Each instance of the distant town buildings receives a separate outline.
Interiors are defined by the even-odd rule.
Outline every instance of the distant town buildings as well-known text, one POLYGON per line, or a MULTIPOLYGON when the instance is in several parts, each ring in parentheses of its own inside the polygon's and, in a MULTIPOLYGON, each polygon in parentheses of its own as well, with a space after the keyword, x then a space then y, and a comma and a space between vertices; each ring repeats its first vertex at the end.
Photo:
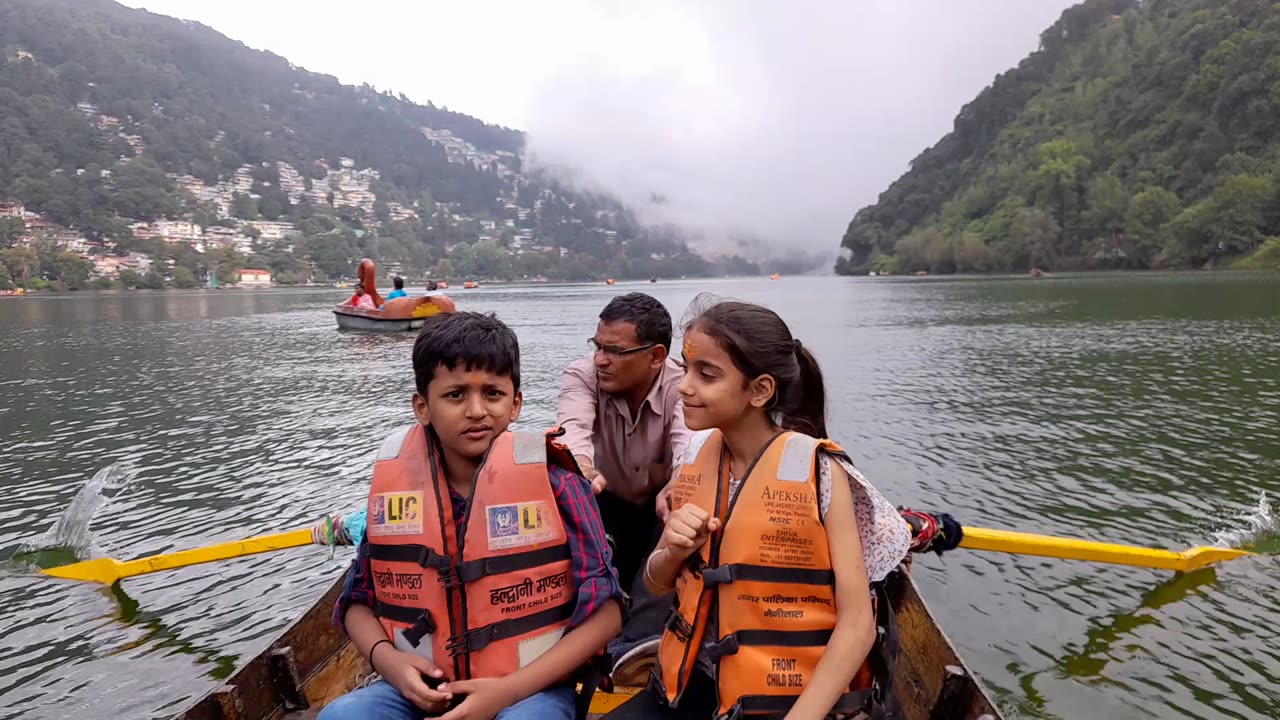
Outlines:
POLYGON ((239 271, 238 280, 238 284, 242 287, 270 287, 272 277, 271 272, 267 270, 249 269, 243 269, 239 271))
MULTIPOLYGON (((281 199, 279 194, 267 190, 275 184, 293 206, 304 202, 362 212, 365 228, 379 228, 382 224, 419 221, 428 232, 444 226, 462 230, 471 242, 499 242, 512 253, 553 253, 562 256, 570 251, 541 236, 545 202, 558 201, 553 191, 545 190, 532 201, 520 189, 529 183, 518 171, 521 161, 513 151, 483 151, 447 130, 422 127, 422 135, 445 152, 448 161, 511 179, 495 200, 494 216, 473 217, 457 202, 379 198, 376 189, 381 176, 378 170, 358 167, 354 158, 339 157, 335 168, 323 159, 303 168, 281 161, 260 166, 244 165, 212 183, 190 174, 167 173, 175 188, 190 197, 184 217, 135 218, 128 224, 134 238, 144 240, 158 239, 167 244, 187 244, 200 253, 228 247, 245 256, 262 251, 262 243, 289 242, 302 234, 295 224, 285 220, 245 219, 244 195, 260 204, 265 193, 281 199)), ((116 255, 114 240, 87 238, 81 230, 63 227, 15 202, 0 202, 0 218, 21 219, 24 228, 16 243, 27 246, 39 238, 57 243, 65 251, 80 254, 92 263, 94 277, 115 279, 126 269, 143 275, 152 269, 152 259, 143 253, 116 255)), ((87 99, 73 105, 108 139, 123 140, 135 157, 147 150, 133 118, 105 114, 87 99)), ((607 227, 618 220, 613 210, 595 212, 596 222, 587 221, 588 228, 603 238, 616 241, 618 232, 607 227)), ((239 284, 246 287, 264 287, 273 284, 269 271, 246 269, 239 272, 239 284)), ((565 217, 555 222, 583 224, 581 217, 565 217)), ((386 269, 402 272, 401 264, 390 258, 386 269)), ((18 49, 16 60, 32 60, 32 54, 18 49)), ((109 183, 113 169, 102 169, 101 177, 109 183)), ((132 162, 132 157, 121 155, 119 163, 132 162)), ((355 230, 360 238, 366 230, 355 230)))

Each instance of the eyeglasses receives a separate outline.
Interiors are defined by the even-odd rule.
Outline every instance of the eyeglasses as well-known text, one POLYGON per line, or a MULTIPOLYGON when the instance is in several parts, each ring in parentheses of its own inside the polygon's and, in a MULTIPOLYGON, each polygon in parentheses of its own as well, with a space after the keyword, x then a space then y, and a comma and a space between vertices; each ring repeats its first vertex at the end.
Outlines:
POLYGON ((634 354, 654 347, 658 343, 652 343, 632 348, 623 348, 607 345, 601 345, 593 338, 587 340, 588 346, 596 353, 602 353, 609 357, 619 358, 634 354))

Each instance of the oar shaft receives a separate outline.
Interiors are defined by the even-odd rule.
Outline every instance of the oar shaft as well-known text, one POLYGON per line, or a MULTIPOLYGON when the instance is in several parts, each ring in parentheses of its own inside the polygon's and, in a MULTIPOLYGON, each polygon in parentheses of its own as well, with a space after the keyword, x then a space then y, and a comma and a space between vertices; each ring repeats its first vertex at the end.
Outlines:
POLYGON ((1183 570, 1186 560, 1182 554, 1165 550, 1066 538, 1055 537, 966 526, 960 546, 971 549, 1089 561, 1175 570, 1183 570))
POLYGON ((305 528, 287 532, 260 536, 123 562, 119 566, 119 578, 123 578, 181 567, 306 545, 312 543, 311 528, 305 528))

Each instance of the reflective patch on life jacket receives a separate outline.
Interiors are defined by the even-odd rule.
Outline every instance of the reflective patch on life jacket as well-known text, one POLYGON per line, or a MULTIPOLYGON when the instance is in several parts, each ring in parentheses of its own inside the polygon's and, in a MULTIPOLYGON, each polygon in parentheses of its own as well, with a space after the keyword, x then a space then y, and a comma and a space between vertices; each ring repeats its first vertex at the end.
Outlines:
POLYGON ((551 649, 561 638, 564 634, 564 628, 556 628, 548 632, 517 642, 518 666, 522 668, 528 665, 551 649))
POLYGON ((375 461, 392 460, 398 457, 406 437, 410 431, 421 426, 417 425, 413 425, 401 429, 391 434, 383 441, 378 450, 375 461))
POLYGON ((817 439, 798 433, 793 433, 787 441, 780 458, 776 477, 778 481, 795 482, 805 482, 809 480, 812 474, 815 449, 819 443, 817 439))
POLYGON ((373 494, 369 497, 366 534, 371 537, 418 534, 423 530, 424 507, 422 490, 373 494))
POLYGON ((485 510, 487 525, 488 549, 493 550, 501 550, 538 544, 550 541, 556 533, 548 521, 551 513, 559 512, 542 501, 532 502, 487 506, 485 510))
POLYGON ((547 442, 546 435, 526 432, 513 432, 512 444, 513 442, 513 462, 518 465, 523 464, 545 464, 547 459, 546 446, 547 442))
POLYGON ((430 661, 434 664, 434 633, 429 633, 425 634, 416 646, 405 637, 402 629, 396 628, 394 631, 393 646, 398 650, 423 657, 430 661))

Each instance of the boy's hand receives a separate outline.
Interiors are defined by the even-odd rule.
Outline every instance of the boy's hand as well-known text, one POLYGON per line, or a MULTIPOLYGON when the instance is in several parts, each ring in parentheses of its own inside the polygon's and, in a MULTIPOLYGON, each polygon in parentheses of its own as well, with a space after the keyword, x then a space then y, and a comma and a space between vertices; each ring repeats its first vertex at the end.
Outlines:
POLYGON ((423 677, 442 678, 444 673, 429 660, 419 655, 408 653, 392 648, 386 649, 376 648, 377 669, 385 679, 413 704, 424 710, 435 713, 443 712, 452 698, 451 693, 433 689, 425 683, 423 677))
POLYGON ((666 547, 674 560, 682 561, 692 555, 707 541, 708 537, 720 527, 720 520, 693 504, 685 504, 679 509, 672 512, 665 528, 661 543, 666 547))
POLYGON ((502 678, 483 678, 450 682, 440 685, 440 690, 452 694, 466 695, 465 699, 453 709, 441 716, 440 720, 492 720, 499 712, 515 703, 517 699, 513 697, 505 687, 502 678))

